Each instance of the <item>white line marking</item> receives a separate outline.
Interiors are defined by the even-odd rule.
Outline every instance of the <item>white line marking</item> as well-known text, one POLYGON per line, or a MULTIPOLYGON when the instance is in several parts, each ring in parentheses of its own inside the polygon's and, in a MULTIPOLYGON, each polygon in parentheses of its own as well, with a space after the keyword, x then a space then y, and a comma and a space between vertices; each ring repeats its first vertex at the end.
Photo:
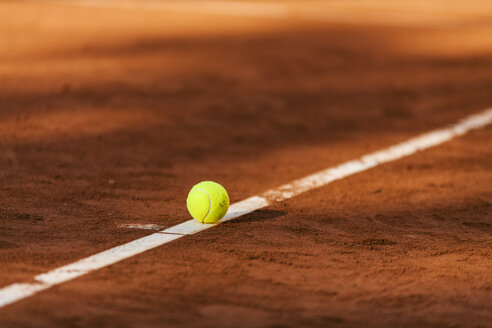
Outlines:
POLYGON ((15 283, 0 289, 0 307, 13 303, 21 299, 26 298, 35 294, 40 291, 41 291, 47 288, 44 284, 36 283, 15 283))
POLYGON ((312 189, 323 186, 331 182, 388 162, 393 161, 441 144, 475 129, 484 127, 492 123, 492 107, 477 114, 472 115, 449 127, 433 131, 393 146, 364 156, 356 160, 347 162, 335 167, 327 169, 268 191, 260 196, 254 196, 231 205, 225 217, 216 224, 202 224, 193 219, 164 230, 96 254, 67 265, 34 277, 35 283, 13 284, 0 289, 0 308, 35 294, 51 287, 84 275, 90 272, 110 265, 159 246, 187 235, 193 234, 214 227, 219 223, 233 219, 265 207, 274 201, 282 201, 312 189))
POLYGON ((129 223, 125 224, 119 224, 118 227, 121 228, 137 229, 148 230, 160 230, 165 227, 164 226, 155 224, 144 224, 132 223, 129 223))
POLYGON ((89 272, 108 266, 122 260, 182 237, 181 235, 165 234, 157 232, 153 234, 143 237, 120 246, 115 247, 62 267, 53 270, 46 273, 35 276, 33 279, 42 284, 47 288, 64 282, 86 274, 89 272))

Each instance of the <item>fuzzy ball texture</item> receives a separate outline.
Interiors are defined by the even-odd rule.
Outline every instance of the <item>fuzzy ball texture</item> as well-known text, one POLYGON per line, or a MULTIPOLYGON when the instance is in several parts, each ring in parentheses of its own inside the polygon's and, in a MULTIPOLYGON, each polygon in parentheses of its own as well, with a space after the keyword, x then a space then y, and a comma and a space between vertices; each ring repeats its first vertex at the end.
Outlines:
POLYGON ((190 191, 187 198, 187 207, 189 212, 193 218, 202 223, 214 223, 220 220, 226 214, 229 207, 229 199, 226 189, 219 184, 211 181, 204 181, 195 185, 190 191))

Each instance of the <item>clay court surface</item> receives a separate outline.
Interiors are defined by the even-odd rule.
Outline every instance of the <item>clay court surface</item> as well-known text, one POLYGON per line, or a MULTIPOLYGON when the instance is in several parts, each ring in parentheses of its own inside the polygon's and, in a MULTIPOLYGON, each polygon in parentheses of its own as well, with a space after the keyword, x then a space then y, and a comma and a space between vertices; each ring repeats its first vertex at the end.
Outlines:
MULTIPOLYGON (((147 235, 154 231, 122 227, 129 224, 152 224, 167 228, 190 219, 184 203, 190 187, 202 180, 213 180, 225 185, 233 203, 313 173, 448 125, 492 106, 492 3, 485 1, 398 1, 262 2, 159 2, 151 1, 73 2, 1 1, 0 6, 0 288, 16 283, 30 283, 37 275, 147 235)), ((193 235, 182 238, 0 308, 0 327, 492 327, 492 126, 487 126, 438 146, 336 181, 193 235)))

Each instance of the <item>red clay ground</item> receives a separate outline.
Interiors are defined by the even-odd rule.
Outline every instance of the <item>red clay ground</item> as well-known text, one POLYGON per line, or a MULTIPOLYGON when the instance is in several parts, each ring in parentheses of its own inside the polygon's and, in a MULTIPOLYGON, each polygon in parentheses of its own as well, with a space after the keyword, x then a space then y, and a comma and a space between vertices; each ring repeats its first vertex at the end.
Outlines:
MULTIPOLYGON (((189 219, 184 203, 188 189, 197 181, 209 179, 225 184, 234 202, 295 179, 445 125, 492 105, 492 46, 486 18, 492 16, 490 8, 441 6, 429 11, 425 20, 389 24, 379 15, 353 25, 351 8, 336 20, 314 21, 294 16, 288 19, 244 18, 196 13, 92 8, 30 3, 2 2, 0 12, 0 287, 32 279, 35 275, 145 235, 150 232, 117 228, 120 223, 154 223, 168 227, 189 219), (436 9, 447 21, 445 29, 432 26, 436 9)), ((492 129, 488 127, 434 149, 361 173, 199 234, 179 240, 0 309, 0 327, 269 327, 328 326, 491 327, 492 315, 492 129)), ((395 12, 390 3, 380 2, 377 12, 395 12)), ((333 11, 321 6, 317 12, 329 15, 333 11)), ((413 11, 399 7, 400 14, 413 11)))

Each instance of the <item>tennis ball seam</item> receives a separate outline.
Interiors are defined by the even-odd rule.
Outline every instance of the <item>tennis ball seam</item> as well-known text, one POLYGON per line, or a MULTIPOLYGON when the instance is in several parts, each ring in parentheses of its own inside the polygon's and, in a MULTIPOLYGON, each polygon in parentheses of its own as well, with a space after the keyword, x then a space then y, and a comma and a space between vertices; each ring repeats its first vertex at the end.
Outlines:
POLYGON ((211 198, 209 194, 206 190, 199 188, 197 188, 195 189, 203 192, 208 196, 209 201, 209 205, 208 210, 206 214, 202 219, 202 223, 205 223, 205 220, 209 214, 211 210, 212 206, 212 202, 211 198))

